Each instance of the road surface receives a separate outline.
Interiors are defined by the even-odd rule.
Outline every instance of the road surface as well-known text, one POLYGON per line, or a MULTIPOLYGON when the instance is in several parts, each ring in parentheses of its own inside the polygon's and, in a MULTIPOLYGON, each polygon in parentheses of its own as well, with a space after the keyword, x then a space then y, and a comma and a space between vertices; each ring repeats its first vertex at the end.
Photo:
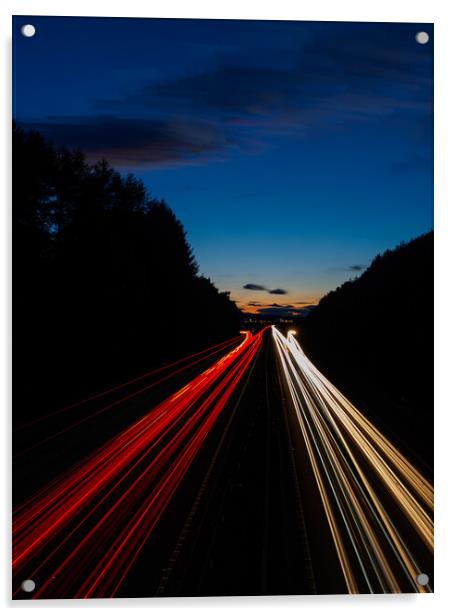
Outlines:
POLYGON ((348 400, 312 365, 291 333, 286 337, 275 328, 265 328, 254 335, 250 332, 148 373, 23 425, 15 436, 13 540, 13 597, 36 598, 287 594, 401 592, 431 592, 432 584, 418 584, 417 575, 427 572, 432 582, 432 486, 348 400), (35 580, 36 590, 29 595, 20 588, 23 579, 35 580))

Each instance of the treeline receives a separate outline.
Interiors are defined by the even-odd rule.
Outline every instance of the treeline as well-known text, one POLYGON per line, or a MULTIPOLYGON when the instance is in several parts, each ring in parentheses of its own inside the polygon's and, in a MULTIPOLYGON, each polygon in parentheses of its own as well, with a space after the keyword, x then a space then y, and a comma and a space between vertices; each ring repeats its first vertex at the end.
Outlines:
POLYGON ((104 161, 89 165, 82 151, 57 150, 35 132, 26 132, 16 125, 13 129, 13 185, 14 349, 15 415, 39 412, 36 406, 64 401, 65 396, 73 397, 87 389, 109 382, 237 334, 239 330, 241 313, 226 293, 220 293, 209 279, 199 275, 197 265, 182 225, 164 201, 151 198, 140 180, 132 175, 122 176, 104 161))
POLYGON ((411 452, 417 452, 428 465, 432 465, 433 447, 433 231, 375 257, 370 266, 360 277, 346 283, 326 295, 301 324, 303 346, 314 362, 379 424, 411 452))

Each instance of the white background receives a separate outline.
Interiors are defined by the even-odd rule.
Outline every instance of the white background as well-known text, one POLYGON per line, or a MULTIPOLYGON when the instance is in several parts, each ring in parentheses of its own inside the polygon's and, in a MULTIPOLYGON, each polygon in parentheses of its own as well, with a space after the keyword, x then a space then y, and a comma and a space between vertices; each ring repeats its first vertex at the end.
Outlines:
MULTIPOLYGON (((451 419, 452 409, 449 384, 452 380, 450 355, 452 306, 450 289, 452 262, 452 202, 449 178, 452 174, 451 140, 452 90, 452 28, 450 2, 438 0, 377 0, 373 2, 342 0, 317 0, 306 2, 299 0, 281 0, 271 3, 261 0, 227 0, 223 3, 194 0, 162 0, 158 2, 127 0, 113 2, 94 0, 62 1, 46 0, 3 0, 0 10, 2 69, 0 104, 1 143, 0 254, 1 325, 0 330, 0 390, 3 402, 0 408, 3 427, 0 433, 0 459, 2 474, 0 542, 0 586, 2 606, 20 612, 31 609, 57 609, 59 613, 70 608, 72 614, 101 609, 149 609, 154 614, 226 614, 232 610, 237 614, 302 614, 374 614, 421 615, 452 614, 452 504, 451 419), (309 20, 435 22, 435 235, 436 239, 435 346, 436 379, 435 432, 435 595, 279 597, 196 599, 163 599, 11 602, 10 597, 10 525, 11 481, 10 477, 11 349, 11 253, 10 214, 11 188, 10 182, 11 60, 11 14, 105 16, 290 19, 309 20)), ((18 388, 21 382, 16 374, 18 388)))

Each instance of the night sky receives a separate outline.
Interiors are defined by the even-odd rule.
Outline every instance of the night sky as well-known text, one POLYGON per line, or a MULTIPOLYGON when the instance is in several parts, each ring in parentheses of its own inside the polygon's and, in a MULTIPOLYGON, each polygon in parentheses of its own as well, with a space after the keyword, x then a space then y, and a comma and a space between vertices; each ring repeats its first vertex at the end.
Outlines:
POLYGON ((14 19, 14 117, 22 126, 36 128, 56 144, 81 147, 93 161, 103 156, 120 171, 137 173, 154 197, 163 197, 183 223, 201 270, 248 311, 298 311, 365 268, 376 254, 433 228, 432 122, 433 74, 433 27, 428 24, 390 24, 86 18, 20 17, 14 19), (37 35, 28 39, 19 34, 24 23, 34 23, 37 35), (420 29, 429 33, 430 42, 422 46, 414 38, 420 29))

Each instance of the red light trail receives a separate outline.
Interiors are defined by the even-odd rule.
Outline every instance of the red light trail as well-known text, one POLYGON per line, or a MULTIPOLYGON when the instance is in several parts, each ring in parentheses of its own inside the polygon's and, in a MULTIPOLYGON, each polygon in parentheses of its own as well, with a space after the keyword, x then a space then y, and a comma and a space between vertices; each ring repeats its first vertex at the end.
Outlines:
MULTIPOLYGON (((117 595, 123 581, 168 505, 206 439, 261 347, 263 331, 255 335, 246 332, 242 340, 211 366, 104 445, 17 508, 13 516, 13 574, 18 581, 15 592, 24 576, 39 581, 33 598, 64 597, 104 597, 117 595)), ((187 359, 186 365, 192 366, 223 348, 219 345, 214 350, 187 359)), ((105 393, 114 393, 119 387, 105 393)), ((230 340, 224 346, 232 345, 230 340)))
POLYGON ((190 369, 228 349, 236 346, 241 337, 241 335, 203 350, 172 363, 145 373, 137 377, 60 409, 21 425, 16 428, 17 432, 28 430, 37 425, 85 406, 89 403, 107 398, 113 394, 121 391, 125 392, 132 386, 140 382, 140 388, 116 398, 92 412, 57 431, 49 434, 41 440, 34 441, 32 445, 20 451, 15 457, 16 459, 24 456, 39 447, 106 412, 128 401, 190 369), (144 385, 141 384, 144 379, 148 382, 144 385))

